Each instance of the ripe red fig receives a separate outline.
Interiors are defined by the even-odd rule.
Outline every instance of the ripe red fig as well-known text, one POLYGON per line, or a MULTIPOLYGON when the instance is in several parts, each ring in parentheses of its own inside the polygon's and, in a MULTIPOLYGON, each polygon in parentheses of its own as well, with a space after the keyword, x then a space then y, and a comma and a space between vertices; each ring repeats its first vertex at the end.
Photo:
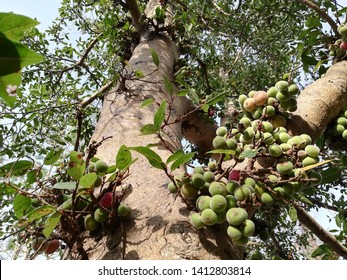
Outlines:
POLYGON ((105 208, 110 208, 112 206, 113 200, 113 194, 112 192, 108 192, 104 194, 102 198, 101 198, 99 202, 100 206, 101 206, 105 208))
POLYGON ((235 181, 239 181, 240 177, 240 171, 238 170, 232 170, 229 174, 228 179, 229 181, 233 180, 235 181))
POLYGON ((340 49, 347 51, 347 41, 345 41, 340 44, 340 49))
POLYGON ((52 254, 58 250, 60 246, 60 241, 58 239, 54 239, 50 241, 49 240, 48 245, 44 252, 47 254, 52 254))

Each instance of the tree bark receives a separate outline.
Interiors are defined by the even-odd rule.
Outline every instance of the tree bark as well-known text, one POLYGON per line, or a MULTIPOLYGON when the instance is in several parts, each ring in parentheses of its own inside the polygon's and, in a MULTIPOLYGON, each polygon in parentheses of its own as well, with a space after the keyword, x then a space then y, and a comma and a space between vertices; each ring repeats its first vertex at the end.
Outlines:
MULTIPOLYGON (((211 229, 196 231, 189 223, 189 211, 183 200, 178 196, 170 194, 166 187, 169 180, 162 170, 154 169, 140 154, 132 153, 140 159, 131 167, 130 175, 123 184, 131 184, 133 191, 124 201, 133 209, 130 221, 124 223, 114 232, 104 236, 99 241, 88 237, 84 245, 89 259, 242 259, 242 250, 225 238, 226 226, 221 226, 211 229)), ((151 143, 159 144, 159 139, 152 135, 140 135, 140 129, 146 124, 153 123, 153 118, 157 105, 164 99, 172 103, 171 121, 182 117, 186 126, 196 127, 195 133, 188 133, 190 138, 197 143, 203 143, 204 139, 199 132, 199 128, 203 127, 204 122, 196 119, 195 114, 188 114, 193 108, 187 98, 171 98, 170 94, 166 92, 163 83, 163 76, 173 81, 173 70, 177 55, 176 47, 169 38, 163 35, 145 35, 134 51, 129 63, 128 73, 133 70, 142 71, 145 76, 140 79, 128 80, 124 87, 120 86, 107 95, 92 140, 99 141, 106 137, 113 137, 103 142, 99 148, 97 156, 109 163, 114 163, 117 150, 121 145, 132 146, 145 146, 151 143), (140 104, 148 97, 154 98, 156 103, 144 109, 140 109, 140 104), (160 63, 158 69, 153 62, 150 51, 153 47, 159 56, 160 63)), ((171 147, 180 148, 183 135, 187 130, 182 127, 181 121, 169 126, 166 132, 171 136, 169 140, 171 147)), ((161 156, 164 162, 171 153, 161 145, 152 149, 161 156)))

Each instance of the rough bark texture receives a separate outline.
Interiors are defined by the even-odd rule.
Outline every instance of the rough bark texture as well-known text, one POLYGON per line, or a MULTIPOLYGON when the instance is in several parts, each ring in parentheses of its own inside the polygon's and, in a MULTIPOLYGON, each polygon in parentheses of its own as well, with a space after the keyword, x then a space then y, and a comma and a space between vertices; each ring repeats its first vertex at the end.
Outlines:
MULTIPOLYGON (((104 237, 100 240, 96 241, 91 238, 86 240, 85 248, 90 259, 238 259, 242 257, 241 250, 225 238, 226 228, 222 226, 218 228, 205 230, 197 232, 189 223, 189 212, 185 204, 180 197, 170 194, 166 187, 168 179, 162 170, 155 169, 149 165, 148 161, 138 154, 133 154, 140 158, 131 169, 131 175, 124 184, 132 184, 133 191, 124 201, 134 210, 130 221, 123 224, 125 234, 119 229, 113 234, 104 237)), ((124 144, 128 146, 144 146, 150 143, 158 143, 158 139, 151 135, 147 136, 140 135, 140 130, 143 125, 153 123, 153 115, 156 110, 154 105, 145 109, 138 108, 142 101, 149 97, 153 97, 159 102, 164 98, 170 100, 169 94, 165 93, 163 82, 163 75, 171 79, 173 75, 173 68, 177 55, 175 46, 164 36, 157 37, 144 37, 135 50, 129 63, 132 70, 141 70, 145 76, 141 81, 135 80, 126 82, 126 90, 122 91, 115 90, 107 96, 92 140, 100 141, 104 137, 112 136, 112 138, 104 142, 98 151, 98 157, 110 163, 114 162, 115 156, 119 147, 124 144), (159 55, 160 63, 158 71, 152 60, 150 51, 153 47, 159 55)), ((191 106, 186 98, 174 99, 173 106, 172 119, 185 114, 191 110, 191 106)), ((168 132, 172 146, 179 147, 182 136, 181 122, 170 126, 168 132)), ((159 147, 153 149, 165 160, 170 154, 167 150, 159 147)))
POLYGON ((324 77, 319 79, 305 88, 301 93, 297 99, 298 107, 287 126, 294 135, 304 133, 308 133, 315 141, 321 133, 326 127, 337 115, 341 110, 347 106, 347 61, 342 61, 332 66, 331 66, 324 77))

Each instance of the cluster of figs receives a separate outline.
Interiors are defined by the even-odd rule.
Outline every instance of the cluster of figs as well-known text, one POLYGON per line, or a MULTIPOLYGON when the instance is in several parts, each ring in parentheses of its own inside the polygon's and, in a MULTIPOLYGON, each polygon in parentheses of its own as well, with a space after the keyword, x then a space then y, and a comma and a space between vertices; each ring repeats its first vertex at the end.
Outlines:
POLYGON ((341 136, 345 140, 347 140, 347 108, 346 108, 339 114, 335 122, 334 129, 335 134, 341 136))
POLYGON ((242 113, 230 121, 229 125, 219 127, 216 131, 216 135, 212 143, 215 151, 223 155, 225 163, 221 164, 211 160, 207 167, 199 166, 195 167, 190 174, 186 173, 175 176, 173 182, 169 183, 168 188, 170 192, 175 193, 179 192, 181 196, 188 200, 195 202, 195 212, 190 216, 191 225, 197 229, 216 224, 228 223, 227 234, 237 245, 242 246, 247 244, 251 236, 259 233, 250 213, 247 210, 253 207, 272 207, 276 205, 286 203, 306 188, 310 188, 320 184, 322 179, 321 174, 313 169, 319 162, 320 149, 312 143, 312 138, 308 134, 292 135, 286 130, 285 125, 292 112, 296 110, 296 98, 299 93, 299 88, 295 85, 282 80, 266 91, 252 91, 247 95, 241 95, 238 100, 242 113), (247 159, 256 162, 270 161, 270 166, 266 168, 255 167, 250 170, 228 166, 228 160, 239 163, 247 159))
POLYGON ((332 56, 340 58, 344 58, 346 56, 347 48, 347 23, 343 25, 341 25, 338 27, 338 31, 341 36, 341 38, 335 41, 335 43, 329 46, 329 55, 332 56))

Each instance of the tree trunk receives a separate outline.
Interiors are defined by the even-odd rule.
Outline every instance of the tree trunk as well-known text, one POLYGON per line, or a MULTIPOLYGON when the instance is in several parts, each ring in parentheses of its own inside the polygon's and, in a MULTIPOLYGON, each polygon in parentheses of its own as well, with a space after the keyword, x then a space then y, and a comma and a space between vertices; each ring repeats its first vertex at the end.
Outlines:
MULTIPOLYGON (((153 168, 140 154, 132 153, 140 159, 130 169, 130 175, 123 184, 131 184, 133 191, 124 201, 133 209, 130 221, 124 223, 114 232, 97 241, 89 237, 84 244, 89 259, 242 259, 242 250, 225 238, 226 226, 196 231, 189 223, 189 212, 185 203, 180 197, 169 193, 166 187, 169 180, 163 171, 153 168)), ((140 129, 146 124, 153 124, 153 117, 158 104, 165 98, 172 107, 171 119, 186 115, 193 107, 186 98, 171 98, 170 94, 166 92, 163 83, 163 76, 173 81, 173 70, 177 55, 176 46, 164 35, 149 35, 142 37, 140 44, 136 47, 129 62, 128 73, 135 70, 142 71, 144 77, 140 79, 129 80, 106 96, 98 123, 92 140, 99 141, 106 137, 112 136, 99 147, 97 156, 107 162, 114 164, 117 151, 121 145, 132 146, 145 146, 151 143, 158 143, 159 139, 151 135, 140 135, 140 129), (156 104, 144 109, 140 108, 140 104, 148 97, 156 99, 156 104), (159 56, 160 63, 158 69, 153 62, 150 51, 153 47, 159 56)), ((169 127, 167 134, 171 136, 166 145, 176 149, 180 148, 184 131, 181 126, 181 121, 169 127)), ((164 162, 171 153, 161 145, 152 149, 161 156, 164 162)), ((198 127, 203 126, 203 122, 197 120, 193 113, 184 119, 187 126, 193 126, 192 122, 196 121, 198 127)), ((198 142, 205 142, 198 132, 190 138, 198 142)))

